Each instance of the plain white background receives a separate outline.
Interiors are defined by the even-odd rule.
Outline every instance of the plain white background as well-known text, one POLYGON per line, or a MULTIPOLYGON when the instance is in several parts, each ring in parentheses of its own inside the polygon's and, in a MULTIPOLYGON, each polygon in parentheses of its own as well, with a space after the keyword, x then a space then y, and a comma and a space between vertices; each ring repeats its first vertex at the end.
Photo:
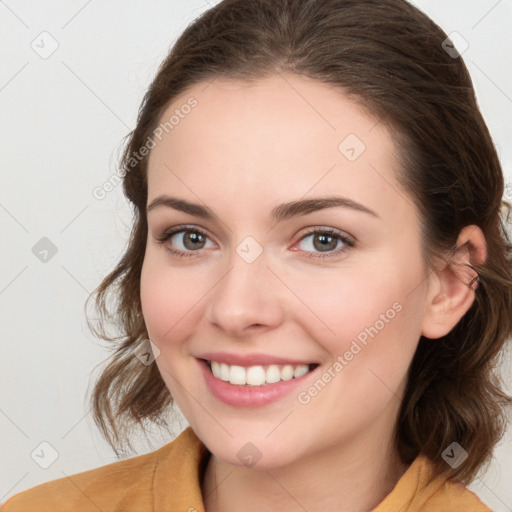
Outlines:
MULTIPOLYGON (((109 2, 52 0, 44 2, 6 0, 0 3, 0 35, 3 51, 0 71, 1 137, 0 225, 1 233, 0 274, 0 304, 2 335, 2 369, 0 375, 0 450, 3 458, 0 473, 0 503, 18 492, 44 482, 117 461, 93 423, 85 400, 86 390, 110 353, 87 331, 83 301, 113 267, 124 250, 132 217, 119 185, 102 200, 94 198, 93 191, 115 173, 123 138, 134 126, 139 105, 157 67, 177 37, 193 19, 215 2, 174 0, 141 2, 114 0, 109 2), (49 250, 46 263, 36 257, 39 242, 49 250)), ((512 43, 512 2, 508 0, 418 0, 413 2, 433 18, 447 33, 458 32, 468 46, 463 55, 473 79, 481 107, 500 154, 507 180, 512 182, 512 74, 509 53, 512 43)), ((497 512, 512 511, 512 490, 509 483, 512 466, 512 432, 508 431, 487 474, 469 487, 497 512)), ((134 442, 140 455, 166 444, 187 425, 183 420, 175 424, 172 436, 156 433, 134 442)))

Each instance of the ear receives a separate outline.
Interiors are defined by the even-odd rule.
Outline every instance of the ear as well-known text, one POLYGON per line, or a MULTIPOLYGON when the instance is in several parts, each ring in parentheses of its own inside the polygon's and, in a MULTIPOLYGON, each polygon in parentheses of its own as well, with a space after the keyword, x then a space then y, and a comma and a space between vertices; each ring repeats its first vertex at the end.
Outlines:
POLYGON ((484 264, 487 254, 486 241, 483 233, 477 225, 471 225, 465 227, 460 233, 456 244, 456 248, 449 262, 440 269, 433 271, 429 279, 429 285, 426 308, 422 326, 422 335, 428 338, 436 339, 448 334, 470 308, 475 298, 475 291, 478 285, 478 273, 469 266, 478 266, 484 264))

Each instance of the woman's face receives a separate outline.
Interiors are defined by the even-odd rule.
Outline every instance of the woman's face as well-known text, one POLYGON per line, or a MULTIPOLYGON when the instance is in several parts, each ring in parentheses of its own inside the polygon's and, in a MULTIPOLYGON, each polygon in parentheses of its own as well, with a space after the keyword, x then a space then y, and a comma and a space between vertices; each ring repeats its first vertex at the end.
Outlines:
POLYGON ((149 336, 160 352, 155 363, 181 411, 210 451, 228 463, 270 468, 282 466, 325 450, 342 450, 347 454, 390 439, 406 381, 406 374, 421 334, 426 307, 427 273, 422 261, 419 216, 411 198, 402 190, 396 178, 398 167, 392 133, 345 96, 324 84, 286 73, 251 85, 218 79, 192 87, 173 102, 162 117, 162 124, 175 116, 153 139, 148 171, 148 239, 141 279, 141 301, 149 336), (157 241, 175 228, 179 228, 164 243, 157 241), (204 360, 214 360, 216 378, 204 360), (326 198, 336 199, 340 202, 323 203, 326 198))

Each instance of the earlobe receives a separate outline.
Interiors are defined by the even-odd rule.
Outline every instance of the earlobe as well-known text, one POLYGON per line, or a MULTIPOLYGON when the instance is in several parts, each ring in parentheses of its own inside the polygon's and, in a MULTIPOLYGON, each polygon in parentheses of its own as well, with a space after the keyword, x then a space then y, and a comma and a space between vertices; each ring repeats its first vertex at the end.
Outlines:
POLYGON ((480 267, 486 260, 486 242, 483 233, 477 225, 471 225, 464 228, 459 235, 455 250, 446 264, 442 269, 435 271, 431 277, 425 314, 422 327, 422 335, 427 338, 436 339, 448 334, 470 308, 475 298, 475 291, 478 285, 478 274, 472 267, 480 267))

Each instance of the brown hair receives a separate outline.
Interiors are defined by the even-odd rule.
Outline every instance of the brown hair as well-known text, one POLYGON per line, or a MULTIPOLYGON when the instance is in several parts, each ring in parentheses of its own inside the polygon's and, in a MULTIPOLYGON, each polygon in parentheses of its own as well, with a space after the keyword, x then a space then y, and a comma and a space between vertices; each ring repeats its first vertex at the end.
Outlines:
POLYGON ((119 263, 95 291, 100 332, 88 322, 94 334, 113 343, 114 354, 96 382, 91 398, 94 420, 117 455, 128 444, 132 425, 143 427, 146 421, 168 426, 165 414, 173 400, 155 364, 143 365, 133 353, 148 337, 140 304, 140 279, 147 234, 147 158, 132 160, 157 127, 163 114, 173 99, 192 85, 218 77, 249 82, 286 70, 340 89, 382 122, 392 127, 402 161, 400 179, 421 213, 425 262, 431 263, 435 255, 451 253, 463 226, 478 224, 486 238, 488 255, 484 264, 475 268, 481 277, 473 305, 452 331, 437 341, 421 338, 408 375, 408 383, 396 426, 396 450, 406 464, 422 453, 434 461, 436 471, 469 483, 489 459, 506 426, 506 405, 512 401, 502 390, 497 369, 512 329, 511 305, 512 278, 511 247, 501 210, 510 206, 502 200, 504 185, 500 163, 490 135, 478 107, 470 76, 461 58, 447 53, 443 47, 447 36, 432 20, 404 0, 224 0, 198 17, 179 38, 160 67, 143 100, 135 128, 130 134, 121 161, 124 193, 133 205, 135 220, 127 247, 119 263), (455 440, 469 453, 466 461, 455 470, 442 460, 441 453, 455 440), (118 335, 108 335, 103 328, 108 322, 118 327, 118 335), (115 308, 109 309, 108 296, 115 298, 115 308))

